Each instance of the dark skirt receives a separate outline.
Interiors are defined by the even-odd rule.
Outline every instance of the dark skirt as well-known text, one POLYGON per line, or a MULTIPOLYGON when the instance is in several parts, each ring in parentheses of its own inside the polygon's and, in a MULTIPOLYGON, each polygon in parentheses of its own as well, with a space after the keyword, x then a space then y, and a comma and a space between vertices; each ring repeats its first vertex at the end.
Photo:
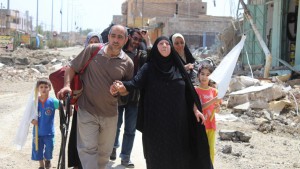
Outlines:
POLYGON ((74 108, 73 118, 71 126, 70 137, 69 136, 68 151, 68 167, 76 167, 76 166, 80 169, 82 168, 78 153, 77 148, 77 112, 74 108))

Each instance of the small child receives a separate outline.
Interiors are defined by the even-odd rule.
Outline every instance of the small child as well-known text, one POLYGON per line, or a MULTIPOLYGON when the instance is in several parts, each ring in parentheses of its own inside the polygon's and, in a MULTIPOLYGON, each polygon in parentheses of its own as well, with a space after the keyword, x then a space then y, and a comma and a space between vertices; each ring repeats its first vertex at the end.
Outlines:
POLYGON ((59 106, 59 101, 55 98, 49 96, 49 92, 51 89, 51 83, 48 78, 44 78, 38 80, 36 84, 36 90, 39 94, 38 101, 38 111, 36 117, 30 122, 34 125, 33 130, 32 156, 32 160, 39 161, 40 165, 39 169, 45 169, 43 168, 49 169, 51 166, 51 161, 53 152, 54 144, 54 134, 55 130, 54 125, 54 115, 55 111, 59 106))
MULTIPOLYGON (((207 135, 210 149, 210 155, 212 163, 214 163, 215 145, 215 133, 216 129, 215 112, 219 112, 220 110, 220 104, 221 100, 217 98, 217 89, 213 87, 209 86, 210 82, 208 76, 212 73, 214 69, 212 65, 208 64, 204 64, 199 67, 198 74, 199 86, 196 86, 195 89, 199 97, 202 104, 202 109, 205 119, 204 123, 206 130, 207 135)), ((199 111, 194 105, 194 113, 198 113, 199 111)))

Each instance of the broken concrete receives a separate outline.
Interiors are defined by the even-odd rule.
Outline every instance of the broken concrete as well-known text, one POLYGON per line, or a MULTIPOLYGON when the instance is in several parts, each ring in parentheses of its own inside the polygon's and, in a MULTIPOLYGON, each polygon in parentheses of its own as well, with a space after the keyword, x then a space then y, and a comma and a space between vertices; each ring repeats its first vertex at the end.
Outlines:
POLYGON ((249 142, 249 141, 251 138, 251 136, 239 131, 231 130, 220 130, 219 133, 220 139, 223 140, 227 140, 237 142, 249 142))

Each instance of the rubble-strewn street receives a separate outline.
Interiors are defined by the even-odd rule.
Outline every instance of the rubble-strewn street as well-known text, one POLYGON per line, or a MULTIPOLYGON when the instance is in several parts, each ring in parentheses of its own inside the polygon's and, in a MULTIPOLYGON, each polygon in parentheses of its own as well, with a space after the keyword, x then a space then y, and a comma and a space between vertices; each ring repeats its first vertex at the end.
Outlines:
MULTIPOLYGON (((229 90, 224 99, 221 111, 217 116, 217 131, 215 169, 256 169, 260 168, 267 169, 287 169, 300 168, 300 114, 297 109, 300 103, 300 80, 283 81, 268 79, 254 79, 240 75, 232 78, 229 90)), ((0 164, 0 169, 38 168, 38 163, 31 160, 31 145, 32 133, 30 129, 26 144, 23 150, 18 150, 11 144, 14 137, 27 102, 28 97, 33 87, 35 79, 40 76, 48 76, 48 74, 66 63, 82 50, 81 46, 74 47, 54 50, 52 49, 38 50, 34 51, 22 48, 12 52, 8 52, 0 51, 0 164)), ((145 163, 143 158, 142 149, 141 134, 137 132, 133 150, 132 159, 137 169, 145 169, 145 163)), ((52 163, 52 167, 56 169, 60 144, 59 117, 60 116, 56 115, 56 145, 52 163)), ((120 169, 125 168, 120 165, 120 159, 114 162, 110 162, 110 168, 120 169)))

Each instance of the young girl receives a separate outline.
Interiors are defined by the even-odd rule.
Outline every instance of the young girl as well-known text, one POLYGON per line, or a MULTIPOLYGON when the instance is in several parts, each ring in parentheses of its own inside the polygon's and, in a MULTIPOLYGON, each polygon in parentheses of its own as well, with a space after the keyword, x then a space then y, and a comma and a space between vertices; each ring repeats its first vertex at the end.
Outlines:
MULTIPOLYGON (((216 125, 215 116, 215 112, 219 112, 220 108, 220 102, 221 100, 217 98, 217 91, 218 90, 213 87, 209 86, 210 82, 208 76, 212 73, 214 69, 212 65, 208 64, 204 64, 199 67, 198 75, 199 85, 200 86, 196 86, 195 89, 199 97, 202 104, 202 110, 205 117, 205 121, 204 122, 208 139, 209 143, 210 150, 210 154, 212 163, 214 163, 215 138, 216 125)), ((194 113, 199 113, 199 111, 194 105, 194 113)))

